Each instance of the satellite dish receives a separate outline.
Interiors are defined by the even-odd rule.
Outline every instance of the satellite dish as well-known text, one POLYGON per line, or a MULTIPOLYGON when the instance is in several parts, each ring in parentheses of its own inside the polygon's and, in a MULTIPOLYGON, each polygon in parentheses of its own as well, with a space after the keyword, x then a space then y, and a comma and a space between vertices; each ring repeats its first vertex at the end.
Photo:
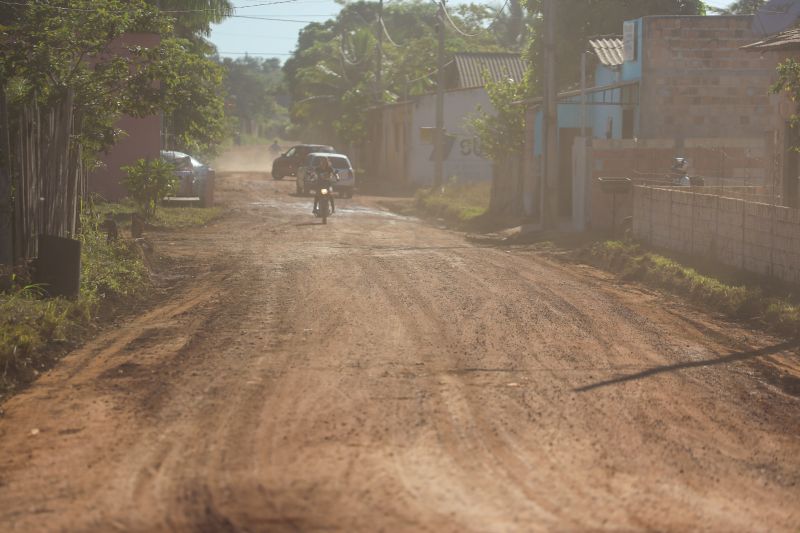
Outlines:
POLYGON ((764 37, 778 33, 792 27, 800 16, 800 0, 768 0, 757 12, 754 16, 752 30, 758 35, 764 37))

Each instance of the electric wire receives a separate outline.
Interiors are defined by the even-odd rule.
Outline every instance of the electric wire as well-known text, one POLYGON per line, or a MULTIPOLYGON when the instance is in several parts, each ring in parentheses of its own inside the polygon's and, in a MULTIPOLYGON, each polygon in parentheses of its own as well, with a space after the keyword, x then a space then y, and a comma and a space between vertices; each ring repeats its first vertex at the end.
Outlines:
MULTIPOLYGON (((62 6, 57 6, 46 3, 28 2, 20 2, 9 0, 0 0, 0 4, 13 6, 28 7, 42 7, 62 11, 75 12, 94 13, 100 11, 95 8, 85 8, 62 6)), ((196 9, 159 9, 159 12, 173 14, 189 13, 208 12, 223 12, 218 8, 200 8, 196 9)), ((300 0, 271 0, 273 1, 243 6, 234 6, 233 10, 281 4, 295 3, 300 0)), ((117 10, 105 12, 115 14, 125 14, 129 11, 117 10)))
POLYGON ((446 19, 450 24, 455 31, 463 36, 470 38, 480 35, 480 33, 470 34, 463 31, 457 26, 450 16, 445 5, 443 1, 439 1, 439 6, 441 10, 444 14, 446 19))

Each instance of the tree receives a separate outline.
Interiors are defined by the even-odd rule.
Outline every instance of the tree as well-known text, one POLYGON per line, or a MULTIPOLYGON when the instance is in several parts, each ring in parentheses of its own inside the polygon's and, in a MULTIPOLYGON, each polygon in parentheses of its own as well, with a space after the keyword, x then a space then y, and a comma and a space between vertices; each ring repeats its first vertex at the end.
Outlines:
MULTIPOLYGON (((312 23, 301 30, 296 51, 283 67, 287 83, 293 102, 291 117, 297 128, 308 132, 321 141, 357 142, 364 138, 365 111, 372 105, 400 100, 407 95, 420 94, 435 88, 436 42, 437 5, 416 1, 388 4, 383 11, 384 37, 381 92, 377 92, 375 50, 377 45, 378 17, 378 3, 361 1, 346 4, 336 18, 322 23, 312 23)), ((449 57, 456 51, 499 51, 506 50, 491 27, 498 12, 485 6, 473 5, 460 5, 449 9, 451 17, 461 32, 448 28, 445 46, 449 57)))
POLYGON ((528 92, 527 81, 516 82, 511 79, 492 81, 487 73, 484 73, 485 88, 496 112, 489 113, 479 108, 476 114, 469 118, 469 125, 479 138, 481 143, 481 149, 493 162, 493 175, 490 205, 490 211, 494 213, 513 212, 519 207, 520 194, 519 179, 521 171, 520 158, 525 142, 525 118, 524 107, 518 104, 528 92))
POLYGON ((724 8, 709 7, 710 10, 721 15, 750 15, 754 14, 765 4, 766 0, 738 0, 733 2, 724 8))
POLYGON ((278 94, 283 94, 283 76, 279 59, 261 59, 250 56, 236 59, 224 58, 221 63, 225 71, 225 84, 229 99, 227 114, 235 120, 240 131, 254 135, 283 136, 288 122, 288 111, 277 103, 278 94))
MULTIPOLYGON (((563 89, 578 83, 580 76, 580 55, 586 48, 588 39, 593 36, 621 34, 623 22, 649 15, 698 15, 704 13, 705 6, 701 0, 558 0, 557 7, 556 33, 558 41, 556 49, 556 61, 558 65, 558 87, 563 89)), ((531 88, 533 94, 539 94, 541 81, 540 76, 541 46, 542 30, 543 0, 526 0, 527 9, 534 18, 533 38, 528 53, 532 79, 531 88)))
MULTIPOLYGON (((778 74, 778 79, 772 86, 770 90, 775 94, 785 93, 795 104, 795 111, 789 118, 789 123, 791 127, 796 129, 800 128, 800 61, 789 58, 778 64, 777 70, 778 74)), ((797 151, 800 151, 800 146, 792 148, 797 151)))
POLYGON ((180 146, 208 152, 221 140, 224 128, 221 69, 198 50, 198 43, 175 37, 170 20, 146 0, 54 0, 47 3, 13 3, 3 7, 0 17, 0 80, 8 97, 10 124, 17 147, 11 151, 11 165, 15 170, 15 215, 18 229, 19 257, 27 257, 32 251, 31 242, 37 233, 67 236, 76 234, 81 194, 85 193, 86 171, 96 165, 99 154, 113 144, 121 133, 114 125, 122 114, 141 117, 164 112, 180 146), (151 49, 130 46, 127 54, 119 54, 120 36, 130 32, 153 32, 162 35, 161 45, 151 49))

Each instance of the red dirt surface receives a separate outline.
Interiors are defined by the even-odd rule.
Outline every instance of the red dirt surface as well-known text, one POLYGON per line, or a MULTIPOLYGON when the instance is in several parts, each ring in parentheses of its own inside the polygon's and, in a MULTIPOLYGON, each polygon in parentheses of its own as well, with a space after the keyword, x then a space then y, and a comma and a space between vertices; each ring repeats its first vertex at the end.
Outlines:
POLYGON ((219 176, 218 192, 233 213, 209 227, 153 236, 157 252, 193 265, 196 278, 184 284, 171 300, 108 331, 70 355, 26 391, 4 403, 0 423, 0 530, 7 531, 254 531, 337 530, 434 531, 629 530, 798 531, 800 527, 800 364, 795 346, 688 308, 677 300, 586 267, 556 263, 535 250, 482 247, 467 243, 462 236, 382 211, 372 197, 337 201, 337 212, 324 227, 310 215, 310 200, 291 197, 292 181, 274 182, 266 174, 234 173, 219 176))

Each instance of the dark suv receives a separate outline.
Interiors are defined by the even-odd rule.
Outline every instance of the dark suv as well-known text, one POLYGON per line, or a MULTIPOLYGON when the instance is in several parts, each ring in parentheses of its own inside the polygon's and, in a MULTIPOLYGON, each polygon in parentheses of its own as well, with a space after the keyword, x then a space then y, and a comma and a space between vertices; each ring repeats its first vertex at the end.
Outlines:
POLYGON ((272 175, 273 179, 279 180, 287 176, 295 176, 298 168, 302 165, 309 153, 319 152, 336 153, 332 146, 305 144, 294 146, 289 150, 274 160, 272 166, 272 175))

